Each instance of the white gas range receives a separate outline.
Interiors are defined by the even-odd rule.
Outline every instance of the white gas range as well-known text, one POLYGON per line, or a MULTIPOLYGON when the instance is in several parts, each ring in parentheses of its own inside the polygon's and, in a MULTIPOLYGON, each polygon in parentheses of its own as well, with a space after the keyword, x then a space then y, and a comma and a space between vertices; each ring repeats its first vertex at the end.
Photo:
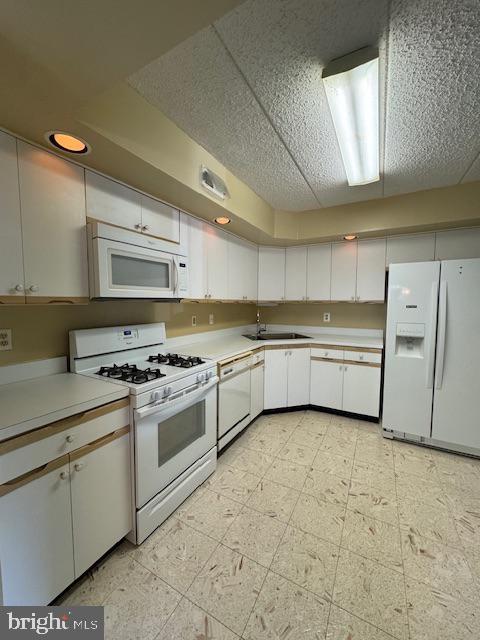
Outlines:
POLYGON ((135 484, 134 498, 136 517, 136 526, 133 538, 138 545, 156 528, 215 470, 217 450, 217 378, 215 362, 188 355, 167 353, 164 347, 166 339, 164 323, 70 331, 70 368, 72 372, 96 378, 102 377, 130 389, 131 418, 134 433, 132 456, 135 484))

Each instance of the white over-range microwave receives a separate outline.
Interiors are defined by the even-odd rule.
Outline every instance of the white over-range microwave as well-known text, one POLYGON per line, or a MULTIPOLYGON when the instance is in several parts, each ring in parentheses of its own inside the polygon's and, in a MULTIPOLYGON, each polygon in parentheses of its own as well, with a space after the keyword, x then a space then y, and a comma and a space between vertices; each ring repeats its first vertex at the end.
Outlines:
POLYGON ((94 222, 87 224, 90 298, 95 299, 115 298, 120 299, 134 298, 143 299, 180 299, 188 296, 188 258, 181 245, 135 233, 106 224, 94 222))

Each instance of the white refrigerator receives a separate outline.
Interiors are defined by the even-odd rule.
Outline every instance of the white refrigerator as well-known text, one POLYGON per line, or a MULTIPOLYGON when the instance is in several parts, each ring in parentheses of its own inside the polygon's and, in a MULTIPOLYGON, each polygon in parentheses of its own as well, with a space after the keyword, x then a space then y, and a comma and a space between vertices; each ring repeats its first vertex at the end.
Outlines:
POLYGON ((420 441, 467 453, 480 454, 480 258, 390 265, 389 274, 382 427, 385 436, 420 441))

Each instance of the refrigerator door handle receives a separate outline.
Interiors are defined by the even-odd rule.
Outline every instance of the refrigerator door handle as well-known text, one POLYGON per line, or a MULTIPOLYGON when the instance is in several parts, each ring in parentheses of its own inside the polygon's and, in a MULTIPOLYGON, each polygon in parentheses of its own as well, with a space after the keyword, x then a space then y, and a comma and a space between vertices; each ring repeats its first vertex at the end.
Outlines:
POLYGON ((436 365, 435 388, 439 390, 442 386, 444 368, 445 352, 446 331, 447 311, 447 283, 445 279, 440 282, 439 309, 438 331, 437 344, 437 360, 436 365))
POLYGON ((432 282, 431 293, 430 329, 427 360, 426 377, 426 388, 429 389, 433 388, 435 352, 435 341, 436 319, 438 296, 438 280, 432 282))

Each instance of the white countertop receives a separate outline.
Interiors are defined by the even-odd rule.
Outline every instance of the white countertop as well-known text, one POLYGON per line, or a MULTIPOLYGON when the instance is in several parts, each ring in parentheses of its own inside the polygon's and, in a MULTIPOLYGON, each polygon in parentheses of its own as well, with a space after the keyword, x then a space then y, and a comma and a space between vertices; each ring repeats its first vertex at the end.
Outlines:
POLYGON ((32 379, 0 385, 0 441, 21 433, 96 407, 129 395, 128 388, 108 382, 70 373, 60 373, 53 375, 44 375, 32 379))

